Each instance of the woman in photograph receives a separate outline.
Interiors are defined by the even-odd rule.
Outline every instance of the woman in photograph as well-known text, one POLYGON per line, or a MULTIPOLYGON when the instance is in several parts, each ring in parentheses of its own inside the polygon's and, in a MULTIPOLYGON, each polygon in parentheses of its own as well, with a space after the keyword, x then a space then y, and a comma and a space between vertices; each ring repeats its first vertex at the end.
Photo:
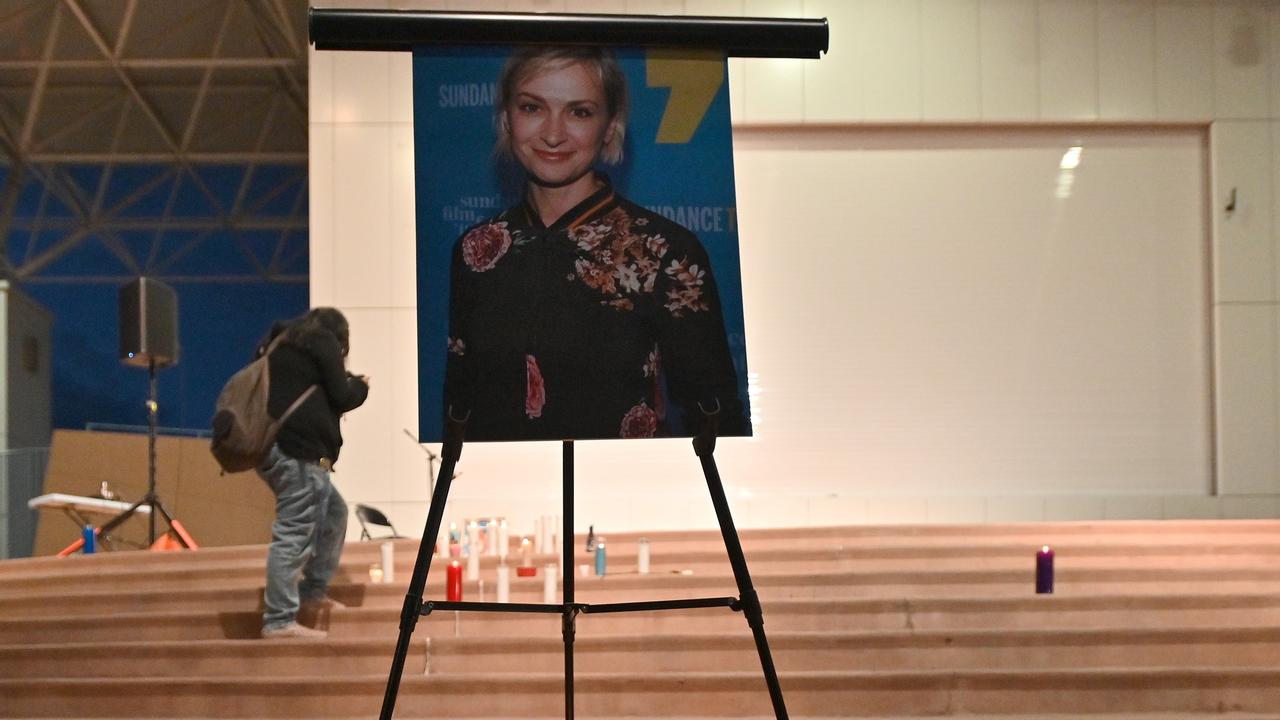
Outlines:
POLYGON ((668 436, 679 426, 685 435, 695 434, 709 415, 716 417, 720 436, 748 434, 725 332, 718 293, 705 250, 690 231, 617 195, 599 165, 621 162, 628 110, 627 83, 613 54, 601 48, 529 48, 517 50, 503 67, 495 97, 496 152, 523 168, 524 201, 463 233, 452 254, 450 316, 444 407, 447 417, 467 421, 466 437, 471 440, 631 438, 668 436))

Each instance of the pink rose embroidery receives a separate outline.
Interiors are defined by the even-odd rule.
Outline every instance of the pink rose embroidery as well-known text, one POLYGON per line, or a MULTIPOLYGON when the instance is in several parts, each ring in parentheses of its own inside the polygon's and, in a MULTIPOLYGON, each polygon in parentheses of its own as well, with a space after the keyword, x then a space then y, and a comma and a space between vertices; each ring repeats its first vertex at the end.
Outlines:
POLYGON ((629 410, 622 420, 620 431, 620 438, 651 438, 656 434, 658 419, 656 413, 642 402, 629 410))
POLYGON ((467 233, 462 240, 462 252, 464 261, 471 270, 477 272, 484 272, 493 268, 501 257, 503 257, 510 247, 512 242, 511 234, 507 231, 507 222, 501 222, 478 226, 467 233))
POLYGON ((531 355, 526 355, 527 386, 525 408, 526 415, 531 419, 540 417, 545 403, 545 388, 543 379, 535 357, 531 355))

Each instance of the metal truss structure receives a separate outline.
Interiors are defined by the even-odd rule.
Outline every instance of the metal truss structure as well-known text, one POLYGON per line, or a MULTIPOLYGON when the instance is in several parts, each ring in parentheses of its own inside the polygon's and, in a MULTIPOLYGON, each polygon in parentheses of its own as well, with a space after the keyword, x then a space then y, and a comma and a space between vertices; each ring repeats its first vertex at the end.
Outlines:
POLYGON ((304 0, 5 0, 0 5, 0 239, 0 276, 21 283, 115 283, 140 275, 185 282, 307 282, 307 7, 304 0))

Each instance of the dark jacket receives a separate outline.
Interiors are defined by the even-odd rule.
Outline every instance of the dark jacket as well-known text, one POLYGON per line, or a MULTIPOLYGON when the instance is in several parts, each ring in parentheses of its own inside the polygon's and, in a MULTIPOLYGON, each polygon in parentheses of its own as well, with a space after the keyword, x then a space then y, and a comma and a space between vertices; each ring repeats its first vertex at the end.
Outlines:
MULTIPOLYGON (((343 440, 340 427, 341 415, 361 405, 367 397, 368 387, 364 381, 346 371, 339 341, 332 333, 322 329, 316 329, 296 337, 287 337, 275 347, 269 359, 270 391, 268 410, 273 417, 279 417, 310 385, 318 385, 317 390, 286 420, 277 437, 277 445, 286 455, 300 460, 317 461, 324 457, 336 464, 343 440)), ((273 337, 283 329, 278 326, 272 332, 273 337)), ((259 353, 266 349, 260 346, 259 353)))
POLYGON ((705 250, 693 232, 618 195, 607 185, 546 228, 527 202, 465 232, 456 244, 452 260, 450 322, 444 400, 460 419, 470 411, 466 432, 468 440, 587 439, 695 434, 703 420, 699 405, 709 411, 720 407, 720 436, 751 434, 739 397, 738 376, 729 348, 717 289, 705 250))

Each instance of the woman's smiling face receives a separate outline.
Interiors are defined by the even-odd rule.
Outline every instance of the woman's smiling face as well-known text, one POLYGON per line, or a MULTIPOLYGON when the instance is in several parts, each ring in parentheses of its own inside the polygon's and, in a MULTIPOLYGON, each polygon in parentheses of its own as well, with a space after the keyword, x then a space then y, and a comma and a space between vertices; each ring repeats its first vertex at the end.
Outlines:
POLYGON ((590 182, 592 166, 603 148, 612 138, 615 126, 609 113, 601 79, 581 63, 575 63, 541 72, 526 78, 516 85, 506 111, 513 153, 535 183, 548 187, 566 187, 581 181, 590 182))

